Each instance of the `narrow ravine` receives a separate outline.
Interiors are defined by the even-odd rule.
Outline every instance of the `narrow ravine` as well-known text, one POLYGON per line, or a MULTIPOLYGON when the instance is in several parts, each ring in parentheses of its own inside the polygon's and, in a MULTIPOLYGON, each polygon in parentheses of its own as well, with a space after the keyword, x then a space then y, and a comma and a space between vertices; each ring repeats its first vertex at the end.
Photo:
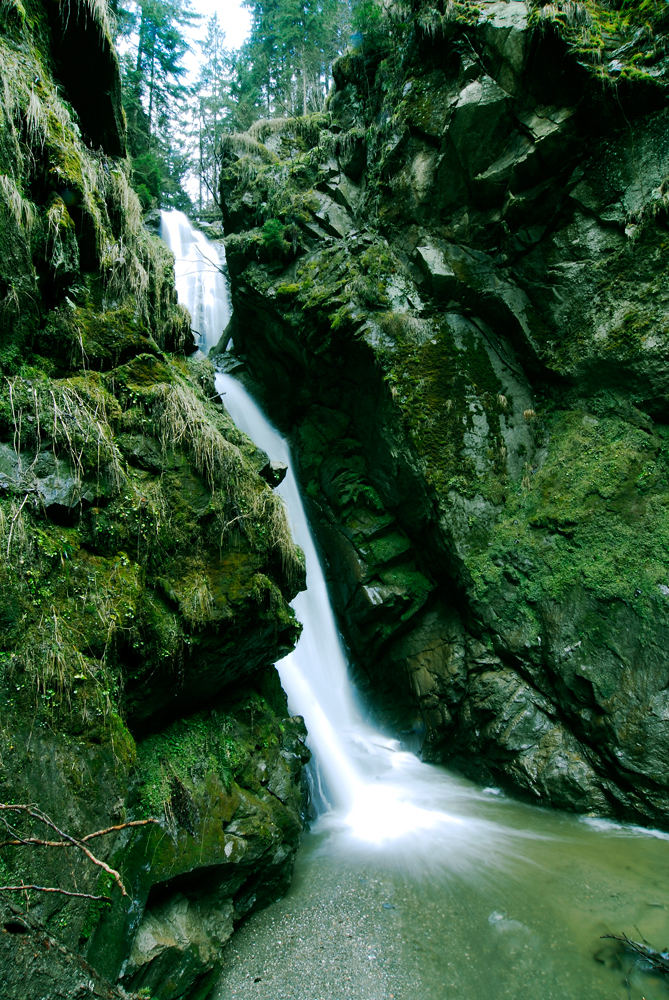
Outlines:
MULTIPOLYGON (((251 919, 236 935, 226 953, 226 970, 215 993, 220 1000, 253 997, 263 1000, 393 1000, 530 996, 538 1000, 631 997, 656 1000, 669 995, 666 984, 645 971, 601 935, 623 932, 663 948, 668 934, 669 853, 666 836, 549 812, 512 802, 494 789, 481 789, 422 762, 391 738, 370 728, 349 681, 346 660, 328 599, 326 585, 301 502, 286 444, 238 382, 219 374, 216 387, 233 419, 272 458, 290 468, 280 488, 295 537, 306 554, 308 588, 293 603, 304 629, 296 650, 277 665, 292 711, 304 716, 314 757, 322 812, 304 844, 292 889, 285 898, 251 919)), ((183 214, 163 215, 163 235, 175 254, 179 299, 190 309, 203 351, 218 342, 229 317, 229 298, 216 248, 192 228, 183 214)))

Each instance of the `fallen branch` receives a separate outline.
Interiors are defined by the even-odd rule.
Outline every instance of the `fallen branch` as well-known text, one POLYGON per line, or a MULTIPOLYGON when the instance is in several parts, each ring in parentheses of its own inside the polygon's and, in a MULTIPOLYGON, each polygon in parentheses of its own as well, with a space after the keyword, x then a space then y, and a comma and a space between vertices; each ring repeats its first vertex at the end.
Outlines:
POLYGON ((149 819, 130 821, 93 832, 84 836, 74 843, 69 840, 52 841, 34 837, 23 838, 18 835, 14 838, 0 842, 0 848, 11 846, 26 846, 65 847, 78 846, 94 838, 132 827, 138 827, 153 824, 159 825, 159 821, 153 818, 149 819))
MULTIPOLYGON (((13 839, 0 843, 0 847, 13 846, 76 847, 95 865, 101 868, 111 876, 123 895, 128 895, 119 873, 105 862, 95 856, 85 844, 88 840, 127 828, 159 823, 156 819, 136 820, 115 825, 89 834, 80 839, 71 836, 59 828, 45 813, 33 806, 25 804, 14 804, 0 803, 0 812, 8 812, 26 815, 55 831, 61 839, 56 842, 35 837, 23 838, 16 834, 13 839)), ((24 887, 46 892, 56 892, 66 895, 105 900, 110 897, 77 893, 53 887, 33 886, 24 887)), ((21 887, 0 886, 0 891, 21 891, 21 887)), ((12 832, 11 828, 3 818, 4 825, 12 832)))
POLYGON ((129 821, 90 833, 80 839, 83 843, 91 839, 128 828, 139 827, 152 824, 156 825, 160 825, 160 820, 153 818, 141 820, 137 820, 129 821))
POLYGON ((606 934, 601 937, 617 941, 649 962, 653 969, 663 973, 669 975, 669 952, 660 952, 643 943, 637 942, 630 939, 625 934, 621 935, 606 934))
POLYGON ((34 837, 26 838, 22 838, 18 837, 0 842, 0 848, 11 846, 26 846, 35 845, 49 847, 69 847, 73 846, 70 842, 64 841, 49 841, 34 837))
POLYGON ((33 884, 22 884, 24 885, 6 886, 0 886, 0 892, 24 892, 31 890, 48 893, 56 893, 70 897, 82 898, 91 900, 111 902, 111 897, 104 895, 97 895, 66 890, 57 887, 41 886, 33 884))

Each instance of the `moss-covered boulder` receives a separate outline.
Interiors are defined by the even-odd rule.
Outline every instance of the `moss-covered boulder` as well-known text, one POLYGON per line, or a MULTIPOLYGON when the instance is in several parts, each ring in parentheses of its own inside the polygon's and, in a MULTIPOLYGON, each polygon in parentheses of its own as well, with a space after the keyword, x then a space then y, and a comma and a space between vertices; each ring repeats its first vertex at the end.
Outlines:
POLYGON ((293 433, 344 629, 369 684, 382 695, 401 726, 421 734, 424 753, 562 807, 616 814, 666 825, 669 806, 666 629, 669 580, 665 580, 669 510, 666 427, 669 384, 667 308, 667 22, 665 6, 629 4, 619 11, 598 4, 533 6, 515 2, 482 4, 400 3, 337 66, 328 116, 279 123, 227 141, 223 154, 222 190, 235 310, 234 341, 275 418, 293 433))

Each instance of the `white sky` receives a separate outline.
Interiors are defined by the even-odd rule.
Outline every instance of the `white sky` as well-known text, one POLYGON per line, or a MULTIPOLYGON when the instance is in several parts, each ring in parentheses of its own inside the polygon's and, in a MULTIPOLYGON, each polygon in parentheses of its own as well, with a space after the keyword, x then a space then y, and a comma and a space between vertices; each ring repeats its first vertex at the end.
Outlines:
POLYGON ((207 19, 217 12, 219 21, 225 32, 225 43, 227 48, 239 48, 246 38, 250 27, 250 12, 241 6, 241 0, 192 0, 192 5, 194 9, 203 15, 201 31, 204 32, 207 19))
POLYGON ((218 14, 219 22, 225 33, 225 46, 230 49, 238 49, 246 39, 250 28, 250 12, 241 5, 241 0, 192 0, 192 8, 202 16, 200 21, 195 28, 188 29, 187 36, 191 39, 189 51, 183 61, 188 73, 188 80, 193 81, 197 76, 201 54, 197 41, 205 38, 207 21, 214 13, 218 14))

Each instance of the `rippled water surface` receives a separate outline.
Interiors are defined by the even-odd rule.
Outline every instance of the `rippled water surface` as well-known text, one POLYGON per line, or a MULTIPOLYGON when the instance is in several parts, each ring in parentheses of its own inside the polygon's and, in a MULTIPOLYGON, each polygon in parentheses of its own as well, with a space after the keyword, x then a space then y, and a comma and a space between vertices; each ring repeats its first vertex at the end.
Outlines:
POLYGON ((500 826, 503 845, 486 859, 459 839, 450 846, 446 835, 422 834, 374 849, 334 825, 307 835, 298 860, 294 884, 286 897, 249 920, 233 938, 224 954, 225 970, 214 996, 221 1000, 441 1000, 446 998, 532 1000, 668 1000, 668 981, 643 969, 642 964, 602 935, 623 933, 663 949, 669 942, 669 841, 604 824, 594 827, 574 818, 535 809, 490 796, 487 803, 473 794, 479 819, 500 826))

